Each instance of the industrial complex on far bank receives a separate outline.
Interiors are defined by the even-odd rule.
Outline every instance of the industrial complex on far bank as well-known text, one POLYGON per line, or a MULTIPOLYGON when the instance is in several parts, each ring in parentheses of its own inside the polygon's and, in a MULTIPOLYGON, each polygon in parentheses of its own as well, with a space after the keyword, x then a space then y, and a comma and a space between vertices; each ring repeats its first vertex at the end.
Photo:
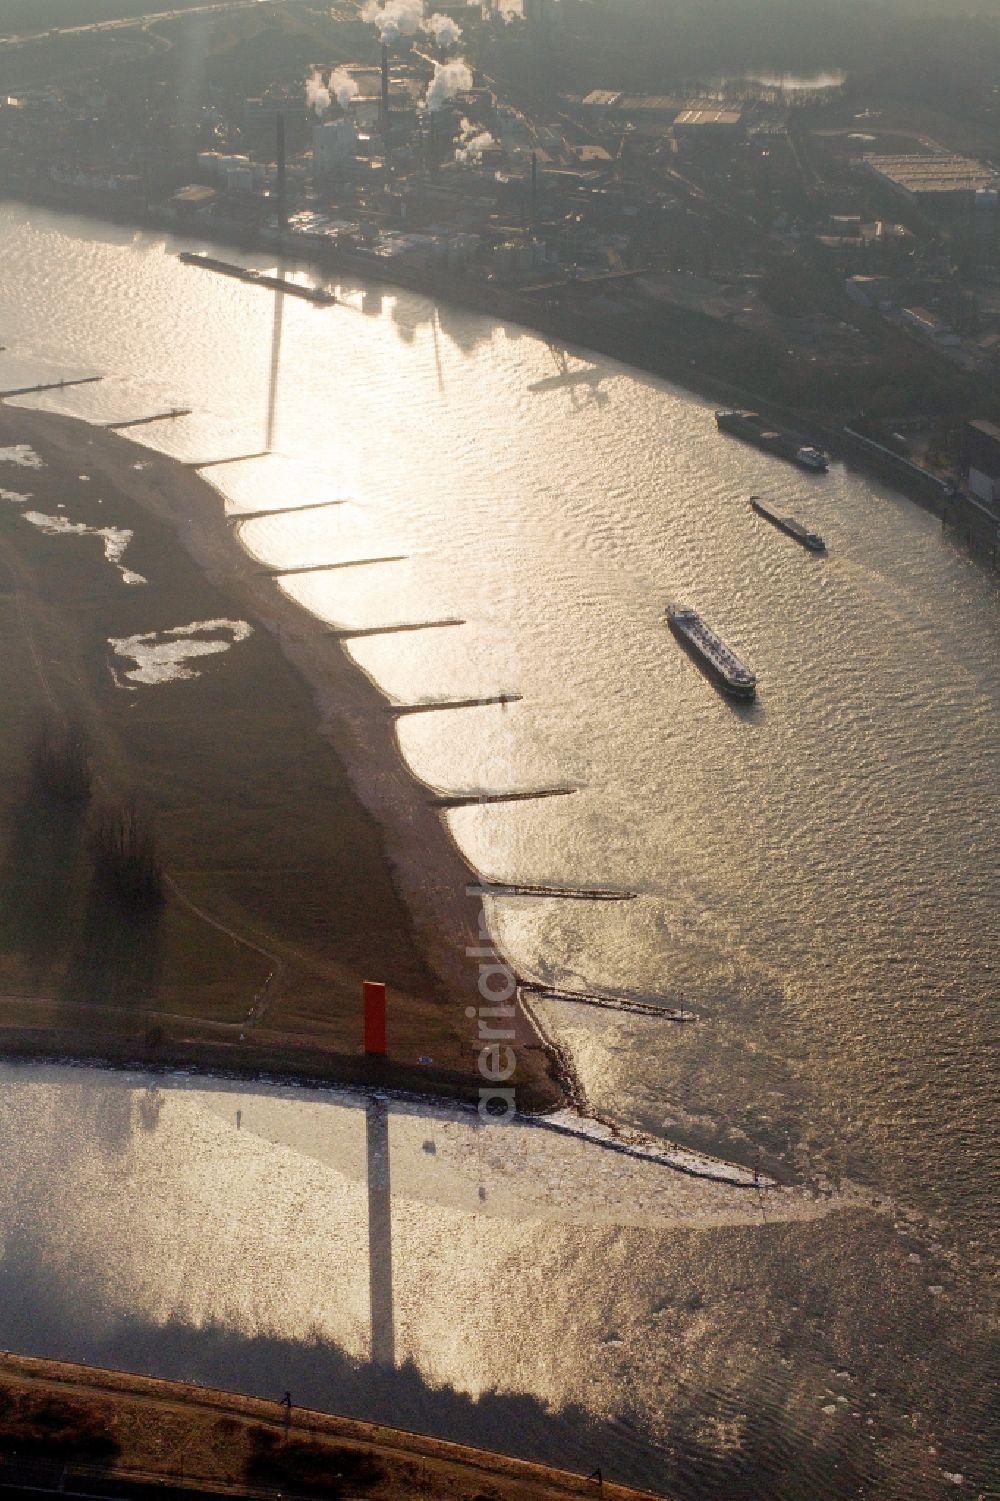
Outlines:
POLYGON ((39 59, 69 42, 64 36, 0 41, 0 175, 12 192, 166 224, 200 239, 235 240, 298 259, 476 298, 509 314, 588 329, 637 321, 705 349, 705 371, 731 373, 735 389, 761 389, 754 372, 781 368, 785 385, 761 395, 840 412, 885 449, 936 475, 992 515, 1000 513, 1000 415, 987 396, 1000 369, 1000 172, 960 143, 900 129, 872 99, 859 109, 840 84, 792 94, 776 81, 738 79, 651 95, 600 86, 573 92, 519 71, 518 52, 557 60, 574 24, 574 0, 527 0, 515 16, 493 6, 443 3, 427 16, 419 0, 334 9, 320 28, 310 7, 234 2, 217 9, 242 57, 264 36, 283 61, 267 70, 233 67, 198 96, 179 100, 161 75, 187 24, 182 13, 96 29, 112 61, 49 78, 39 59), (310 47, 290 27, 298 11, 313 17, 310 47))

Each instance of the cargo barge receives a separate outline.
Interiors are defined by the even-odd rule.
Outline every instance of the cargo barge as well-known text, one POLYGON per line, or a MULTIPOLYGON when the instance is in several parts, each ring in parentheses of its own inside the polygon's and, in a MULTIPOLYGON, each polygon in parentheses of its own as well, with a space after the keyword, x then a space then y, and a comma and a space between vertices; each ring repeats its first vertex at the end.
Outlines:
POLYGON ((330 305, 336 303, 336 296, 328 290, 286 280, 278 276, 261 272, 223 261, 198 252, 185 251, 180 253, 179 260, 185 264, 198 266, 246 283, 289 294, 320 305, 330 305))
POLYGON ((750 496, 750 506, 754 511, 808 549, 815 552, 822 552, 826 550, 826 545, 822 536, 806 527, 795 518, 783 516, 772 510, 757 496, 750 496))
POLYGON ((720 685, 731 696, 742 699, 754 699, 756 691, 756 676, 703 620, 693 609, 669 603, 666 610, 666 616, 669 626, 699 663, 720 685))
POLYGON ((826 472, 829 466, 828 455, 816 446, 802 443, 799 438, 784 430, 776 428, 757 413, 745 410, 721 410, 715 412, 715 420, 720 430, 749 442, 776 456, 788 459, 813 472, 826 472))

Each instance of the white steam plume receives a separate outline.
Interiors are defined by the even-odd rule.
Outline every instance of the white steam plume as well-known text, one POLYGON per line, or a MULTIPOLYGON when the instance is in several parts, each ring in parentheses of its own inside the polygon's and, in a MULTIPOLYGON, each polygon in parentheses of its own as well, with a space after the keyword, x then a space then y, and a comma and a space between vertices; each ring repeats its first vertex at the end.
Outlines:
POLYGON ((482 156, 484 151, 499 144, 488 130, 483 130, 464 118, 461 123, 461 136, 455 151, 455 160, 460 163, 468 163, 482 156))
POLYGON ((386 0, 385 5, 379 5, 376 0, 367 0, 361 11, 362 20, 375 26, 383 43, 391 43, 401 36, 413 36, 420 28, 423 18, 423 0, 386 0))
POLYGON ((444 102, 459 92, 471 88, 474 81, 472 72, 463 59, 456 59, 447 62, 435 64, 434 75, 427 92, 424 103, 428 112, 433 113, 439 110, 444 102))
POLYGON ((346 110, 351 102, 358 96, 359 89, 355 80, 345 69, 337 67, 332 73, 329 82, 329 87, 341 108, 346 110))
POLYGON ((422 29, 433 35, 436 42, 441 46, 454 46, 462 35, 462 31, 452 17, 439 13, 435 13, 424 22, 422 29))
POLYGON ((323 115, 331 104, 331 94, 323 74, 319 69, 314 69, 306 81, 306 98, 307 106, 315 111, 316 115, 323 115))

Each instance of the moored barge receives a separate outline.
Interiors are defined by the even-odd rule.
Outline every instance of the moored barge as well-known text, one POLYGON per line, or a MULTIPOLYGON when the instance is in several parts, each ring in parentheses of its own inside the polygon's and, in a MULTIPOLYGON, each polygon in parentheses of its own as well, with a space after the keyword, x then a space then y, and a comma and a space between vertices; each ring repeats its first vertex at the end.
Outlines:
POLYGON ((803 442, 790 432, 777 428, 757 413, 745 410, 719 410, 714 415, 719 429, 753 444, 768 452, 787 459, 812 472, 825 472, 829 466, 828 455, 817 447, 803 442))
POLYGON ((184 264, 198 266, 249 284, 288 294, 323 306, 334 305, 337 301, 336 295, 324 288, 296 282, 274 275, 220 260, 200 252, 184 251, 177 258, 184 264))

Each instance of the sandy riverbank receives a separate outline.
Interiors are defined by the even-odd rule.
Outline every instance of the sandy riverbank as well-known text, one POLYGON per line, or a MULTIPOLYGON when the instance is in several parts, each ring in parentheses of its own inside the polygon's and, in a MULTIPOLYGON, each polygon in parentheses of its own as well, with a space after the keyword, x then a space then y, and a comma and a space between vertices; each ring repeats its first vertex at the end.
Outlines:
MULTIPOLYGON (((21 865, 36 858, 38 809, 31 797, 9 797, 31 712, 9 722, 0 743, 0 794, 6 780, 7 851, 0 878, 12 891, 13 930, 35 927, 35 947, 45 950, 82 920, 86 961, 71 953, 62 970, 29 965, 3 941, 5 914, 0 910, 0 1054, 39 1058, 387 1088, 413 1096, 481 1102, 476 1009, 484 916, 477 876, 461 854, 429 789, 404 766, 387 700, 324 624, 292 601, 240 545, 221 496, 196 470, 123 437, 62 415, 0 405, 0 484, 20 485, 26 499, 0 499, 0 613, 6 607, 9 639, 25 646, 0 662, 0 695, 49 701, 89 722, 102 778, 136 793, 153 811, 164 836, 169 893, 162 934, 140 935, 102 911, 93 889, 61 904, 56 898, 81 880, 79 842, 64 871, 43 870, 25 884, 21 865), (129 685, 110 644, 133 631, 218 620, 251 624, 251 634, 198 665, 193 680, 129 685), (131 535, 123 560, 146 581, 130 587, 93 542, 24 524, 29 503, 92 530, 110 523, 131 535), (384 978, 390 990, 390 1058, 369 1060, 361 1050, 361 979, 384 978), (2 455, 26 446, 41 466, 23 468, 2 455), (16 588, 2 593, 3 568, 16 588)), ((522 1113, 588 1106, 574 1068, 519 986, 515 993, 513 1088, 522 1113)), ((754 1174, 699 1152, 659 1150, 610 1126, 622 1150, 648 1151, 679 1172, 754 1187, 754 1174)), ((40 853, 52 854, 50 829, 40 853)))
MULTIPOLYGON (((158 1059, 360 1082, 378 1082, 475 1099, 482 1081, 475 1069, 476 1023, 464 1014, 478 1003, 478 962, 465 952, 480 946, 481 900, 465 893, 476 881, 425 788, 404 767, 387 702, 325 626, 289 600, 240 547, 219 495, 196 471, 126 439, 66 417, 9 407, 0 409, 0 449, 28 445, 43 461, 39 469, 3 464, 0 480, 48 513, 61 506, 76 525, 109 521, 136 534, 127 559, 149 584, 130 589, 93 547, 35 531, 7 504, 0 520, 5 562, 17 587, 7 595, 14 627, 23 626, 45 692, 78 712, 84 701, 103 753, 155 809, 165 830, 171 895, 189 930, 174 947, 190 952, 201 940, 223 945, 211 975, 204 975, 205 1010, 200 1016, 170 987, 151 1005, 130 994, 117 1009, 104 994, 92 996, 85 1039, 79 1036, 82 996, 69 989, 29 988, 20 971, 0 985, 0 1020, 11 1051, 123 1058, 155 1020, 164 1022, 153 1051, 158 1059), (107 644, 140 621, 162 628, 174 598, 178 625, 192 618, 245 620, 254 628, 250 640, 214 658, 199 679, 123 690, 113 684, 107 644), (390 986, 390 1067, 374 1067, 359 1055, 361 979, 385 978, 390 986), (265 997, 255 1018, 224 995, 227 951, 241 994, 265 997), (190 868, 212 839, 237 841, 240 854, 218 850, 219 870, 190 868), (220 734, 190 742, 190 719, 216 714, 220 734), (62 592, 81 586, 76 619, 42 618, 62 608, 62 592), (322 909, 313 915, 314 935, 292 903, 291 888, 322 909), (206 779, 204 823, 184 778, 206 779), (254 733, 263 736, 257 755, 226 743, 254 733), (325 746, 306 775, 307 764, 317 720, 325 746), (277 784, 300 773, 297 798, 277 784), (77 661, 68 642, 90 631, 77 661), (323 785, 312 807, 309 778, 323 785), (205 761, 220 760, 215 781, 205 761)), ((524 1109, 550 1108, 565 1099, 555 1059, 519 1007, 516 1022, 517 1098, 524 1109)), ((198 965, 183 983, 197 992, 198 965)))

